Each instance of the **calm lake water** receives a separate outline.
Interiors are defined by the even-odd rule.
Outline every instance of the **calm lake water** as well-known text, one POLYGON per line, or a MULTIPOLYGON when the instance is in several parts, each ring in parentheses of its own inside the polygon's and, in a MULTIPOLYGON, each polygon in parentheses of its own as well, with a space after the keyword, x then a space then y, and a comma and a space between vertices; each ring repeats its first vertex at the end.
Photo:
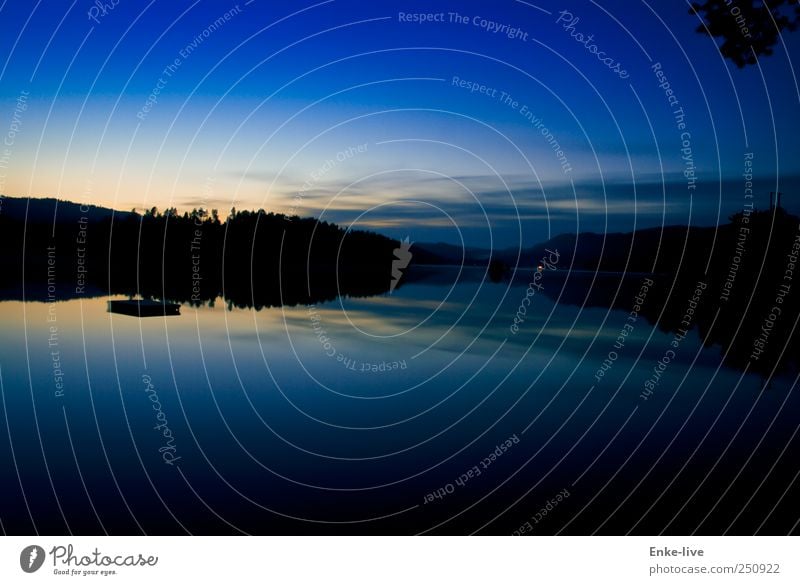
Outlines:
POLYGON ((253 311, 227 308, 222 298, 211 306, 183 306, 180 316, 141 319, 107 312, 107 297, 55 302, 0 302, 0 358, 3 414, 0 420, 0 520, 7 533, 419 533, 556 533, 761 532, 790 532, 798 494, 796 441, 798 401, 791 378, 779 377, 765 390, 759 377, 722 367, 719 347, 702 348, 695 329, 679 344, 647 399, 641 394, 674 337, 643 318, 628 319, 644 277, 545 272, 515 335, 510 329, 533 273, 521 274, 514 282, 490 283, 481 269, 440 269, 410 273, 408 282, 389 295, 253 311), (625 310, 580 306, 593 286, 616 292, 625 310))

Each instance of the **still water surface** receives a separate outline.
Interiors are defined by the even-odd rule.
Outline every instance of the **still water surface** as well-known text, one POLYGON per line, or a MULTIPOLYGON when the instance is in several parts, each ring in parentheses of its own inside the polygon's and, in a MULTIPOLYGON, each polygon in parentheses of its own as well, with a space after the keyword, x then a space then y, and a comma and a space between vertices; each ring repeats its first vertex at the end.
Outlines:
POLYGON ((393 294, 255 311, 227 307, 221 298, 211 306, 182 306, 181 316, 141 319, 107 312, 107 297, 55 302, 0 302, 3 430, 0 440, 1 520, 8 533, 214 533, 513 532, 528 522, 534 533, 638 532, 755 531, 770 507, 766 531, 788 532, 781 514, 798 490, 778 458, 794 458, 797 403, 789 378, 780 378, 764 391, 759 377, 722 367, 720 348, 702 348, 695 330, 682 341, 649 398, 642 398, 643 387, 674 337, 643 318, 628 319, 643 276, 546 273, 515 335, 510 328, 532 274, 522 274, 514 282, 490 283, 481 269, 419 271, 393 294), (591 286, 619 292, 619 308, 580 306, 591 286), (545 517, 530 520, 553 496, 569 492, 545 517), (598 377, 598 371, 613 350, 617 359, 598 377), (627 323, 624 345, 614 344, 627 323))

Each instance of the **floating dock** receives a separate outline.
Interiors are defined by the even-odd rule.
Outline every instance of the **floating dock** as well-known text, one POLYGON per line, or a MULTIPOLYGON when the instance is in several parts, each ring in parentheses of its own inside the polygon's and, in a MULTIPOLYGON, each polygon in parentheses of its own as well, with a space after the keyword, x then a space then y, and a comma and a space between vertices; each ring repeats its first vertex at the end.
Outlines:
POLYGON ((116 300, 108 301, 108 312, 138 317, 172 316, 180 314, 180 305, 178 304, 143 299, 141 300, 116 300))

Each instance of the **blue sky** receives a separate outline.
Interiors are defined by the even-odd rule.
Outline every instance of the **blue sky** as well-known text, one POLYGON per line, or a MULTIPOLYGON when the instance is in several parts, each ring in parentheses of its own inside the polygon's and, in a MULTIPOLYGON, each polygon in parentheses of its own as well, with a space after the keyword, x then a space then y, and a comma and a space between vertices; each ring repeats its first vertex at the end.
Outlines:
POLYGON ((14 127, 0 191, 11 196, 56 196, 120 208, 174 207, 256 208, 314 216, 411 239, 502 245, 530 244, 565 230, 617 231, 677 222, 710 225, 742 207, 744 154, 752 151, 759 205, 771 189, 795 194, 800 172, 800 134, 796 130, 800 102, 790 60, 798 56, 798 34, 789 34, 774 55, 743 71, 721 58, 712 39, 693 32, 698 23, 682 2, 519 2, 511 0, 492 2, 253 2, 109 1, 105 12, 88 0, 43 3, 3 2, 0 14, 4 27, 0 47, 0 133, 14 127), (652 64, 658 62, 686 115, 681 131, 652 64), (593 44, 628 72, 624 80, 574 37, 594 34, 593 44), (696 187, 687 189, 682 132, 688 132, 696 187), (404 22, 406 14, 442 14, 439 22, 404 22), (515 39, 492 30, 504 25, 521 30, 515 39))

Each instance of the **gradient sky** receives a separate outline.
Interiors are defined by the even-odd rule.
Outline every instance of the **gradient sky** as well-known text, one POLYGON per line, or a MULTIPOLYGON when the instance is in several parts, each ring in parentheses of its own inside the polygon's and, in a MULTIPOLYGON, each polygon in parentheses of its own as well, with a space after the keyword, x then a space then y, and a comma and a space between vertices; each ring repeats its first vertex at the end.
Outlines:
POLYGON ((765 206, 768 192, 780 188, 790 209, 800 211, 791 199, 800 184, 799 96, 791 61, 799 56, 800 33, 786 35, 774 55, 742 71, 720 57, 714 40, 693 31, 699 23, 682 1, 481 2, 347 1, 312 2, 125 0, 90 19, 94 1, 0 3, 4 34, 0 40, 0 132, 7 141, 0 191, 10 196, 53 196, 125 209, 151 207, 257 208, 308 215, 417 240, 502 246, 534 243, 563 231, 620 231, 675 222, 712 225, 743 206, 744 154, 752 151, 758 205, 765 206), (681 133, 651 65, 659 62, 684 110, 698 183, 692 193, 683 174, 681 133), (556 21, 564 9, 578 18, 573 31, 594 35, 594 43, 630 74, 622 80, 556 21), (399 13, 444 13, 445 22, 401 23, 399 13), (521 38, 509 38, 481 27, 482 19, 519 28, 521 38), (454 77, 496 89, 493 97, 455 85, 454 77), (540 129, 549 131, 565 153, 560 162, 540 129), (157 101, 144 113, 149 94, 161 84, 157 101), (542 124, 538 128, 522 114, 523 106, 542 124), (465 25, 450 21, 453 11, 467 18, 465 25), (211 24, 230 10, 229 20, 216 27, 211 24), (502 91, 518 103, 516 108, 502 101, 502 91))

